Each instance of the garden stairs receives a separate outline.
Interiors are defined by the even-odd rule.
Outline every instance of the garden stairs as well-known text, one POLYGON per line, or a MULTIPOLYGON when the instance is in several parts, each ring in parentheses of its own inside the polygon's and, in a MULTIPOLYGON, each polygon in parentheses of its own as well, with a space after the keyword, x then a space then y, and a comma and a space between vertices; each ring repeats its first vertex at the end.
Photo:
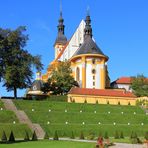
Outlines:
POLYGON ((32 123, 31 121, 25 112, 21 110, 18 110, 15 105, 11 99, 2 99, 2 103, 3 102, 6 109, 9 110, 13 111, 16 115, 20 123, 27 124, 32 131, 35 131, 38 138, 39 139, 43 139, 45 134, 44 130, 42 128, 39 124, 32 123))

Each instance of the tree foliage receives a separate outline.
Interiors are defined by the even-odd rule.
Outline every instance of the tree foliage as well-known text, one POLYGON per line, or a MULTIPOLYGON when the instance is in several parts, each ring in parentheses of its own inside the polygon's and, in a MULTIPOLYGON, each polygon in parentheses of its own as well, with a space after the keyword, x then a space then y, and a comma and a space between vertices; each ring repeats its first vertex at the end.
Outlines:
POLYGON ((146 77, 142 75, 137 75, 137 77, 132 78, 132 83, 131 87, 135 95, 139 97, 144 96, 148 96, 148 79, 146 79, 146 77))
POLYGON ((7 89, 7 91, 14 91, 14 96, 16 99, 17 95, 17 89, 21 89, 26 88, 31 85, 32 76, 33 76, 32 68, 34 67, 39 71, 41 70, 43 65, 41 64, 40 60, 40 56, 32 56, 28 51, 24 49, 26 45, 28 39, 28 35, 26 35, 22 32, 26 31, 26 28, 22 26, 20 28, 19 26, 16 30, 4 29, 0 28, 0 74, 0 81, 4 81, 3 82, 7 89))
POLYGON ((53 68, 51 73, 51 77, 49 78, 47 83, 44 83, 44 85, 42 89, 43 92, 46 93, 50 91, 54 94, 56 95, 59 94, 67 94, 70 89, 74 86, 78 86, 78 84, 74 79, 71 74, 72 74, 72 71, 70 67, 70 62, 66 61, 64 62, 59 62, 57 66, 53 68))

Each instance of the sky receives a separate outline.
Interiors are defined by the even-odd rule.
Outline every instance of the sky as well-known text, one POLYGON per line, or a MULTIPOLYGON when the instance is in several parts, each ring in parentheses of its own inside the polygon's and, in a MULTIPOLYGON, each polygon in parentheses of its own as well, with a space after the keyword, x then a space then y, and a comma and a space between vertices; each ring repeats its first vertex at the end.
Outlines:
MULTIPOLYGON (((138 74, 142 74, 148 77, 148 0, 62 0, 62 8, 64 20, 65 28, 65 34, 68 39, 72 36, 79 24, 82 19, 85 19, 86 15, 87 8, 90 7, 90 14, 92 22, 93 36, 97 44, 101 49, 109 58, 108 65, 108 69, 111 81, 113 81, 120 77, 125 76, 135 76, 138 74)), ((27 28, 26 34, 29 34, 29 39, 25 48, 33 55, 41 55, 44 66, 42 73, 45 73, 48 65, 54 58, 54 50, 53 46, 55 39, 57 35, 57 29, 58 21, 60 10, 60 0, 0 0, 1 9, 0 18, 0 27, 4 29, 8 28, 15 29, 19 26, 26 26, 27 28)), ((2 87, 3 83, 0 83, 0 96, 12 96, 14 92, 7 92, 5 87, 2 87)), ((18 96, 23 96, 25 91, 26 90, 18 90, 18 96)), ((35 69, 34 71, 34 78, 35 76, 35 69)))

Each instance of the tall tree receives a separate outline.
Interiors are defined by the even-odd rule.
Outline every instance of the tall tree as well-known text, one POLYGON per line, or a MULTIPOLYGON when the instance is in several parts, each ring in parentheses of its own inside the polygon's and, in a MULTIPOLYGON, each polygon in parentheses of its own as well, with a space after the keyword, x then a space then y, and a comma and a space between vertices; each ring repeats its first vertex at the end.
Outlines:
POLYGON ((137 77, 133 77, 132 79, 132 83, 131 87, 135 95, 139 97, 142 96, 148 96, 148 80, 145 76, 141 75, 137 75, 137 77))
POLYGON ((78 84, 74 79, 72 75, 72 71, 70 67, 70 62, 66 61, 64 62, 59 62, 57 66, 52 69, 51 77, 49 78, 47 83, 44 83, 44 87, 43 87, 42 91, 47 92, 51 91, 54 94, 67 94, 68 91, 74 86, 78 86, 78 84))
POLYGON ((43 66, 40 60, 40 56, 35 56, 31 55, 28 51, 24 49, 26 45, 28 39, 28 35, 27 35, 22 32, 26 31, 26 28, 23 26, 21 26, 16 29, 17 30, 4 29, 0 28, 0 74, 0 80, 4 82, 4 87, 5 85, 8 91, 14 91, 14 97, 17 98, 17 89, 21 89, 26 88, 31 85, 31 82, 33 74, 33 67, 34 67, 39 71, 41 70, 43 66))

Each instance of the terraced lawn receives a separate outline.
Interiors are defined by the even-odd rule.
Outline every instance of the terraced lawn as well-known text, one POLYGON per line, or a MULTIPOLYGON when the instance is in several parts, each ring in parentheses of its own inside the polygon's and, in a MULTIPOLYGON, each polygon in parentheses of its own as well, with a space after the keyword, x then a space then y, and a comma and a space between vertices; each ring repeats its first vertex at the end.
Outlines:
POLYGON ((41 125, 52 137, 56 129, 58 132, 59 136, 68 137, 71 135, 72 131, 74 132, 75 136, 79 136, 81 131, 83 131, 85 136, 88 137, 90 133, 95 135, 96 137, 100 133, 104 134, 107 130, 109 136, 113 137, 115 132, 116 131, 120 132, 123 131, 125 137, 126 136, 130 136, 130 135, 132 131, 136 131, 139 137, 140 136, 144 136, 144 134, 148 129, 148 117, 140 107, 134 106, 122 106, 120 105, 116 106, 112 105, 88 104, 81 104, 62 102, 39 101, 33 101, 21 100, 19 101, 15 101, 16 106, 20 109, 25 111, 33 122, 41 124, 41 125))

